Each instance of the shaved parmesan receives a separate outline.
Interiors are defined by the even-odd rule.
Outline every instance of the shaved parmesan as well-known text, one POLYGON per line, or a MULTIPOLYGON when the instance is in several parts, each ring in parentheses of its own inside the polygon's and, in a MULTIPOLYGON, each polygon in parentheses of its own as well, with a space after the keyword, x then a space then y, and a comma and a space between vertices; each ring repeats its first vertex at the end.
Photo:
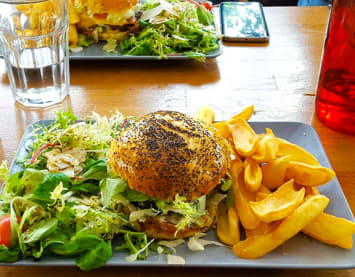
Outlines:
POLYGON ((178 240, 169 241, 163 240, 158 242, 158 244, 159 244, 168 248, 172 250, 174 254, 175 252, 176 254, 176 251, 175 247, 176 247, 186 242, 182 239, 176 239, 178 240))
POLYGON ((203 251, 204 249, 203 245, 200 243, 199 243, 198 239, 194 237, 190 237, 190 238, 187 244, 188 248, 192 251, 203 251))
POLYGON ((174 255, 169 255, 167 256, 168 264, 177 264, 184 265, 185 263, 185 259, 183 257, 174 255))
POLYGON ((43 154, 43 156, 47 158, 47 167, 50 172, 61 172, 66 175, 73 178, 76 174, 80 173, 83 169, 83 165, 85 161, 86 153, 84 150, 79 148, 63 149, 61 150, 56 148, 52 150, 43 154))
POLYGON ((69 50, 74 53, 79 53, 83 51, 85 49, 82 47, 71 47, 69 50))
POLYGON ((167 247, 172 248, 176 247, 186 242, 182 239, 178 239, 176 240, 169 241, 163 240, 159 241, 159 244, 167 247))
MULTIPOLYGON (((201 239, 197 236, 192 236, 194 237, 190 237, 188 242, 187 244, 188 248, 192 251, 202 251, 206 249, 203 247, 209 245, 224 246, 223 244, 215 241, 209 240, 201 239)), ((202 234, 197 234, 200 235, 202 234)))
POLYGON ((169 17, 169 15, 178 16, 178 15, 174 10, 173 6, 168 2, 163 0, 160 0, 160 5, 152 9, 144 11, 140 19, 140 20, 144 21, 148 20, 151 22, 153 22, 156 17, 160 15, 164 12, 165 17, 169 17))

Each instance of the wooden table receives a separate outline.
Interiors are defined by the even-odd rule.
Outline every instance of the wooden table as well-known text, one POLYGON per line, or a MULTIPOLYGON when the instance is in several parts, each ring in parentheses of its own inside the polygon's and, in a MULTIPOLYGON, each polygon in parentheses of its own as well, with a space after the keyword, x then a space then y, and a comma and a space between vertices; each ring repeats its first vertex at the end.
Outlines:
MULTIPOLYGON (((345 135, 329 129, 321 124, 314 115, 314 98, 325 30, 329 11, 329 7, 279 7, 264 8, 271 35, 270 44, 224 44, 223 55, 202 64, 196 62, 178 61, 71 62, 71 90, 70 95, 63 104, 43 110, 29 109, 13 102, 4 62, 0 60, 0 160, 5 159, 11 161, 25 129, 30 124, 41 119, 53 118, 53 110, 71 106, 75 114, 80 117, 90 114, 93 110, 103 115, 116 108, 125 114, 142 115, 148 112, 165 109, 177 110, 193 115, 200 105, 209 104, 215 109, 217 120, 227 118, 251 104, 255 105, 256 113, 252 119, 258 121, 299 121, 313 125, 317 131, 353 211, 355 213, 355 136, 345 135)), ((182 269, 178 270, 164 269, 124 269, 105 268, 89 273, 84 273, 75 268, 32 268, 0 267, 0 276, 87 276, 164 276, 214 276, 218 274, 226 276, 253 276, 269 274, 276 276, 355 276, 355 270, 327 271, 260 270, 182 269)))

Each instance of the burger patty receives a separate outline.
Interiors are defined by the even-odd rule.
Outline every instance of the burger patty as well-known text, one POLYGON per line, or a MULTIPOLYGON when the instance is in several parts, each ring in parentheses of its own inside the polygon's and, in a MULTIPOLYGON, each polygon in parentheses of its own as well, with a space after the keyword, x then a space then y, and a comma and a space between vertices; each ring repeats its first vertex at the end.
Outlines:
POLYGON ((189 237, 193 235, 198 232, 206 232, 213 226, 217 210, 217 206, 208 206, 206 210, 206 215, 201 216, 199 219, 199 225, 195 224, 192 224, 180 230, 177 229, 175 220, 168 215, 159 216, 153 217, 147 217, 145 221, 139 223, 138 231, 143 231, 148 237, 152 238, 168 240, 172 240, 189 237))
POLYGON ((130 127, 122 132, 112 143, 108 158, 108 162, 114 172, 126 180, 130 188, 142 192, 148 196, 170 201, 174 200, 176 194, 186 197, 186 201, 191 201, 210 192, 226 174, 230 165, 230 153, 226 141, 219 135, 211 129, 207 128, 200 122, 179 112, 161 111, 146 115, 130 127))
POLYGON ((79 33, 92 37, 95 30, 99 27, 104 28, 104 30, 103 31, 98 33, 99 39, 107 39, 104 34, 107 34, 107 30, 105 30, 105 28, 110 30, 113 34, 122 33, 126 33, 122 36, 124 37, 129 34, 133 34, 138 32, 139 30, 139 24, 137 20, 141 15, 141 12, 137 12, 135 17, 133 17, 127 20, 126 24, 122 25, 94 25, 89 27, 83 28, 78 28, 79 33))

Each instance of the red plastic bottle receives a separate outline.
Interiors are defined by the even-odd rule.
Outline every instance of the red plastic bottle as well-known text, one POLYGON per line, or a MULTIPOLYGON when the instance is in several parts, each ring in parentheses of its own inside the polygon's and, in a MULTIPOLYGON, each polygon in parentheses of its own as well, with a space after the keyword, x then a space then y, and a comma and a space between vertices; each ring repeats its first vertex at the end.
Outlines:
POLYGON ((328 127, 344 132, 355 134, 355 0, 333 0, 333 6, 328 28, 328 32, 324 47, 316 100, 316 113, 319 119, 328 127))

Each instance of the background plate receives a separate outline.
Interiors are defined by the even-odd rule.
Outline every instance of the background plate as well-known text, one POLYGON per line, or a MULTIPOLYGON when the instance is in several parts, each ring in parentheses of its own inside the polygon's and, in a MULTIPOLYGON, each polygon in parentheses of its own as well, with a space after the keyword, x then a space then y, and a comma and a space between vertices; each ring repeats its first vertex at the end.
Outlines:
MULTIPOLYGON (((133 56, 123 55, 119 53, 117 54, 107 53, 103 51, 103 47, 106 43, 100 43, 91 46, 78 53, 70 52, 70 60, 157 60, 160 58, 157 56, 133 56)), ((222 54, 222 45, 219 41, 219 47, 216 49, 206 54, 206 58, 214 58, 222 54)), ((185 55, 174 55, 172 56, 168 56, 167 60, 191 60, 191 58, 185 55)))
MULTIPOLYGON (((177 255, 183 256, 186 261, 185 267, 217 267, 240 268, 281 268, 334 269, 355 268, 355 249, 347 250, 321 243, 300 233, 275 250, 261 258, 253 260, 245 260, 237 258, 229 247, 207 246, 205 251, 199 252, 193 252, 187 249, 186 245, 177 246, 177 255)), ((281 137, 306 149, 316 157, 322 166, 331 168, 321 143, 317 134, 311 126, 302 123, 292 122, 250 122, 256 133, 265 133, 265 128, 267 127, 272 129, 277 137, 281 137)), ((331 200, 325 212, 354 221, 352 213, 346 200, 338 180, 336 178, 327 184, 320 187, 320 192, 325 195, 331 200)), ((164 255, 158 255, 152 251, 147 260, 128 263, 125 260, 127 252, 115 252, 106 266, 119 266, 130 267, 151 266, 155 267, 168 266, 173 266, 167 264, 167 257, 164 255)), ((70 266, 74 265, 74 259, 50 256, 42 258, 39 262, 28 258, 9 265, 18 266, 70 266)), ((20 158, 27 154, 26 149, 32 141, 29 135, 33 125, 31 125, 25 132, 17 153, 20 158)), ((218 241, 215 230, 211 230, 205 238, 218 241)), ((12 164, 12 172, 18 171, 22 167, 12 164)), ((52 121, 46 120, 37 123, 47 125, 52 121)))
MULTIPOLYGON (((118 54, 106 53, 102 49, 105 43, 99 43, 83 49, 83 51, 76 53, 70 52, 69 60, 74 60, 159 60, 159 56, 133 56, 123 55, 119 53, 118 54)), ((222 54, 222 44, 219 40, 218 48, 206 54, 206 59, 218 57, 222 54)), ((185 55, 176 55, 172 56, 168 56, 167 60, 192 60, 191 58, 185 55)), ((0 46, 0 58, 3 58, 2 50, 0 46)))

